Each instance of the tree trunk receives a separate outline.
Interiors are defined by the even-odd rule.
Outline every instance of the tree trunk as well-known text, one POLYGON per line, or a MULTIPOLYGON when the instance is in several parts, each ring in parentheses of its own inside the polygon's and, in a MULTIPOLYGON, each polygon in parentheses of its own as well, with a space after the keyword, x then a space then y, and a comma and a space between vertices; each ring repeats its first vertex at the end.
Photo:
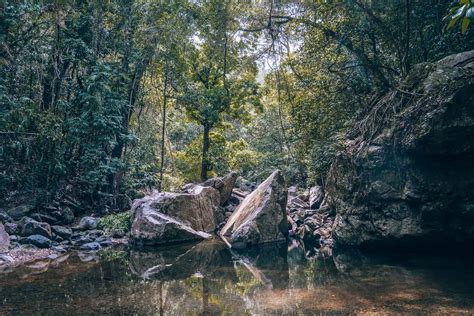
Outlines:
POLYGON ((406 38, 405 39, 405 53, 404 51, 402 70, 405 76, 407 75, 410 69, 410 43, 411 21, 411 9, 410 0, 406 0, 405 7, 406 5, 405 11, 406 9, 406 20, 405 24, 406 29, 405 30, 405 34, 406 38))
POLYGON ((166 119, 166 115, 167 95, 167 86, 168 80, 167 76, 167 72, 165 69, 164 78, 163 99, 162 123, 162 129, 161 150, 160 171, 160 178, 158 187, 158 191, 160 191, 161 193, 163 181, 164 166, 165 144, 166 119))
POLYGON ((203 140, 202 154, 201 175, 201 181, 203 181, 207 180, 207 173, 209 166, 208 152, 209 150, 209 136, 210 128, 209 124, 205 123, 204 125, 203 140))

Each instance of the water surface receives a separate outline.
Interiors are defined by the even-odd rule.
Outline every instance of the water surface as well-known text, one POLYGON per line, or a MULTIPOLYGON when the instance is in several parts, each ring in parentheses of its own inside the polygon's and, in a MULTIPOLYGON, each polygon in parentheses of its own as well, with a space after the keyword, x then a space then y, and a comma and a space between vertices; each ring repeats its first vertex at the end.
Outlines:
POLYGON ((423 256, 391 255, 365 256, 355 252, 336 253, 332 258, 322 259, 307 258, 305 249, 293 243, 268 246, 245 252, 234 252, 215 242, 206 242, 196 245, 185 245, 151 251, 124 250, 120 251, 106 251, 98 256, 86 253, 76 253, 51 261, 42 261, 15 269, 9 273, 0 274, 0 314, 41 314, 74 315, 78 314, 153 315, 212 315, 216 314, 239 315, 257 315, 362 314, 375 312, 421 314, 441 313, 445 314, 474 313, 474 285, 473 260, 469 258, 449 259, 443 256, 423 256))

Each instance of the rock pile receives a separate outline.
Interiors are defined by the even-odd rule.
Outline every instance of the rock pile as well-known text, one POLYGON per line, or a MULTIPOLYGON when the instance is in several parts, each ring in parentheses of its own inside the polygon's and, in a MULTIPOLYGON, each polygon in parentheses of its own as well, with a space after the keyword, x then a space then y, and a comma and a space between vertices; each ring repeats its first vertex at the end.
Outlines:
POLYGON ((115 242, 119 242, 118 236, 114 233, 107 233, 102 230, 97 229, 98 218, 89 216, 83 217, 76 226, 71 227, 74 217, 70 209, 60 210, 57 209, 50 215, 46 212, 50 210, 42 210, 46 213, 33 213, 34 208, 23 206, 25 207, 18 207, 5 211, 0 211, 0 253, 2 257, 0 261, 0 267, 2 270, 9 271, 4 269, 5 265, 11 266, 30 260, 42 259, 45 256, 62 254, 71 249, 76 249, 86 251, 96 251, 110 246, 115 242), (20 214, 24 216, 19 217, 20 214))
POLYGON ((305 243, 310 247, 313 248, 316 253, 320 253, 326 255, 331 253, 333 243, 332 234, 333 217, 328 206, 324 201, 324 192, 320 186, 314 186, 307 190, 303 193, 298 195, 298 191, 296 187, 290 187, 288 191, 288 202, 287 206, 288 218, 290 225, 289 233, 291 237, 299 239, 305 243))

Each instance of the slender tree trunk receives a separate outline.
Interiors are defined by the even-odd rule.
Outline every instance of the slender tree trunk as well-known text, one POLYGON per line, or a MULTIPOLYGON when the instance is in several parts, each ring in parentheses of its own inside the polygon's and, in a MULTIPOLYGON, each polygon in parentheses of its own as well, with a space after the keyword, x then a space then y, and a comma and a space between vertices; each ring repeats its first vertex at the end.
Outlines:
POLYGON ((209 166, 208 152, 209 150, 209 136, 210 128, 209 124, 205 123, 204 125, 203 140, 202 154, 201 175, 201 180, 203 181, 207 180, 207 173, 209 166))
POLYGON ((411 9, 410 0, 406 0, 406 4, 405 2, 406 8, 406 24, 405 37, 406 35, 405 42, 405 49, 403 61, 403 68, 404 75, 408 74, 409 71, 411 66, 409 61, 410 55, 410 43, 411 21, 411 9))
POLYGON ((168 83, 167 72, 165 68, 164 77, 163 99, 162 120, 162 129, 161 150, 160 171, 160 177, 158 189, 161 193, 163 181, 164 166, 165 146, 165 142, 166 120, 166 116, 167 94, 167 85, 168 83))

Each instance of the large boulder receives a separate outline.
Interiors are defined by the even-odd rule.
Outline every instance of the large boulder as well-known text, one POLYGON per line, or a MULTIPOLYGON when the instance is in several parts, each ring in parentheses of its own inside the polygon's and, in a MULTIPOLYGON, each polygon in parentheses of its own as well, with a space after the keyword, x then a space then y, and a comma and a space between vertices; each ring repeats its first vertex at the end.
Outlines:
POLYGON ((207 233, 215 231, 217 223, 217 218, 219 213, 220 195, 218 191, 211 187, 194 186, 185 193, 172 193, 166 192, 160 193, 156 192, 151 195, 135 201, 132 206, 131 215, 132 221, 131 234, 132 240, 139 243, 152 244, 162 244, 180 242, 199 239, 205 239, 211 236, 207 233))
POLYGON ((344 149, 338 155, 330 170, 327 181, 327 200, 337 212, 333 235, 337 245, 376 246, 438 245, 449 242, 474 240, 474 50, 445 58, 439 62, 416 65, 402 84, 382 98, 348 136, 344 149))
POLYGON ((131 239, 135 244, 146 245, 162 245, 207 239, 212 238, 210 234, 201 231, 197 231, 179 220, 163 214, 150 207, 150 203, 145 203, 135 210, 133 222, 131 226, 131 239))
POLYGON ((286 211, 287 197, 287 191, 283 177, 278 169, 251 193, 244 200, 234 212, 220 232, 221 237, 234 247, 241 247, 285 239, 288 232, 288 224, 286 211))
MULTIPOLYGON (((220 199, 219 193, 216 189, 209 187, 196 186, 184 193, 169 193, 171 192, 156 193, 141 200, 146 203, 150 202, 150 207, 163 214, 177 219, 190 226, 193 230, 208 232, 213 232, 218 223, 216 218, 220 213, 219 207, 220 199)), ((136 202, 137 205, 142 204, 141 202, 136 202)), ((135 204, 131 209, 136 209, 135 204)))

